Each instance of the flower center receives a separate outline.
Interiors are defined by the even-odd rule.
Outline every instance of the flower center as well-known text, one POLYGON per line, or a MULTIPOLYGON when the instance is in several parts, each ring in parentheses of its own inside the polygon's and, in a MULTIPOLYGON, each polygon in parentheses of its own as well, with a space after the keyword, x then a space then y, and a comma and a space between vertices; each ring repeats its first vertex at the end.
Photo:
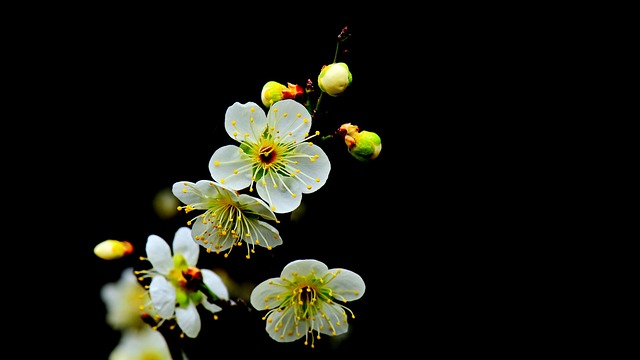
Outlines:
POLYGON ((262 163, 267 166, 273 163, 276 159, 277 155, 275 151, 274 150, 273 146, 269 145, 268 146, 264 146, 260 148, 259 153, 259 157, 262 163))

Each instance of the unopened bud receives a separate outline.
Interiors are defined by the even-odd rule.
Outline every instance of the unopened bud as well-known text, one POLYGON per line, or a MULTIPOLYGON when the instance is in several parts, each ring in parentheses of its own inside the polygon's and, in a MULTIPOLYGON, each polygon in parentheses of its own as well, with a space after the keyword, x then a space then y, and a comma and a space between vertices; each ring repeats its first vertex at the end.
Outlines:
POLYGON ((94 247, 94 253, 99 257, 105 260, 110 260, 122 258, 124 256, 132 253, 134 249, 132 244, 127 241, 121 241, 108 239, 100 243, 94 247))
POLYGON ((349 153, 357 159, 364 162, 375 159, 377 158, 381 151, 381 139, 376 133, 368 131, 361 131, 357 125, 353 125, 349 123, 344 124, 338 129, 337 134, 343 137, 349 153))
POLYGON ((335 63, 323 66, 318 77, 318 85, 321 90, 331 96, 337 96, 342 94, 352 82, 352 75, 346 63, 341 62, 339 63, 335 63))
POLYGON ((287 87, 275 81, 268 81, 263 87, 261 93, 261 100, 264 106, 268 108, 274 103, 281 100, 286 99, 295 99, 300 96, 304 93, 302 87, 296 84, 287 83, 287 87))

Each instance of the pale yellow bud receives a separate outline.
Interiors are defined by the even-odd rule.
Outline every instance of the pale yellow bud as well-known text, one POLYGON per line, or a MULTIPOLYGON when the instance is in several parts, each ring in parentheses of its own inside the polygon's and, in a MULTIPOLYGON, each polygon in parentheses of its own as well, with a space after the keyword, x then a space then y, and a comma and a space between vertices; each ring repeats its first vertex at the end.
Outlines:
POLYGON ((105 260, 109 260, 118 259, 133 252, 133 245, 127 241, 123 241, 113 240, 109 239, 102 242, 95 246, 94 252, 97 256, 105 260))
POLYGON ((352 75, 348 67, 345 63, 339 62, 341 63, 334 63, 329 65, 323 66, 318 77, 318 85, 322 91, 334 97, 342 94, 352 82, 352 75))

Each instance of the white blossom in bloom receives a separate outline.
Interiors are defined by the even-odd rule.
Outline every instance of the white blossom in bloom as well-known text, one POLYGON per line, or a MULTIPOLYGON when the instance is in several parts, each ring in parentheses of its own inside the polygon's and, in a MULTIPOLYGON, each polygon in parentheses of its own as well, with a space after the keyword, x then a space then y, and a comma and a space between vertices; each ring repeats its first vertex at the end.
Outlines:
POLYGON ((194 210, 204 210, 204 212, 187 223, 192 226, 192 236, 197 243, 207 249, 208 252, 214 251, 218 253, 227 250, 225 258, 235 246, 241 246, 244 242, 248 248, 246 258, 250 259, 250 253, 255 253, 255 244, 270 249, 283 243, 277 229, 261 219, 270 220, 277 222, 276 216, 264 201, 246 194, 238 194, 233 190, 212 181, 202 180, 195 183, 184 181, 174 183, 172 190, 174 195, 187 206, 177 208, 188 213, 194 210))
POLYGON ((148 326, 137 331, 130 330, 123 332, 122 336, 118 344, 110 354, 108 360, 172 360, 169 348, 163 336, 157 331, 150 329, 152 328, 148 326))
POLYGON ((305 336, 305 345, 309 345, 309 338, 311 338, 311 347, 314 347, 314 331, 316 339, 320 339, 320 334, 325 334, 331 336, 341 335, 348 331, 347 317, 355 315, 343 303, 359 299, 365 293, 365 285, 363 279, 357 274, 349 270, 337 268, 331 270, 322 262, 311 259, 293 261, 284 267, 280 277, 266 280, 257 285, 251 293, 250 300, 252 306, 258 310, 269 310, 263 318, 266 322, 266 330, 271 338, 279 342, 292 342, 305 336))
POLYGON ((175 319, 182 332, 190 338, 196 338, 201 328, 201 320, 196 306, 201 305, 213 314, 223 309, 217 305, 209 302, 204 294, 191 286, 189 279, 185 275, 202 275, 202 282, 219 298, 228 300, 229 296, 228 291, 221 278, 211 270, 205 269, 198 269, 196 265, 199 257, 200 246, 194 242, 191 236, 191 230, 187 227, 181 227, 175 235, 171 249, 165 240, 156 235, 150 235, 147 240, 146 248, 147 258, 153 267, 149 270, 138 271, 146 278, 151 278, 149 293, 152 304, 160 320, 158 326, 166 319, 175 319))
POLYGON ((119 281, 112 283, 108 283, 102 286, 100 294, 107 310, 106 321, 113 329, 118 330, 135 329, 150 327, 143 321, 141 316, 143 311, 152 317, 156 315, 150 303, 150 299, 148 293, 135 277, 133 268, 127 268, 122 271, 119 281))
POLYGON ((241 190, 249 187, 250 192, 256 189, 259 197, 269 204, 274 213, 288 213, 300 206, 302 194, 313 193, 322 187, 327 180, 331 168, 329 159, 321 148, 309 140, 320 133, 309 134, 312 123, 311 115, 303 105, 292 99, 284 99, 273 104, 266 115, 260 106, 252 102, 241 104, 237 102, 228 108, 225 115, 225 130, 239 145, 226 145, 216 150, 210 160, 209 169, 214 180, 234 190, 241 190))

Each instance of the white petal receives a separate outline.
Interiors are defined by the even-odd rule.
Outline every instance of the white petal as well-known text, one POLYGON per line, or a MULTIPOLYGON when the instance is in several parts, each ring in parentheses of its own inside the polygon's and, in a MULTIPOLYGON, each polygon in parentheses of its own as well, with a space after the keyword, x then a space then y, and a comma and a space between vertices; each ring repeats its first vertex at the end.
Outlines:
POLYGON ((173 184, 172 188, 172 192, 175 197, 179 199, 182 203, 186 204, 190 204, 197 203, 201 201, 201 199, 198 195, 194 193, 192 189, 195 185, 193 182, 185 181, 181 181, 173 184), (186 188, 186 192, 182 191, 186 188))
POLYGON ((180 328, 185 334, 187 336, 191 338, 195 338, 199 334, 201 327, 201 322, 199 314, 195 305, 190 301, 186 309, 180 307, 176 308, 176 314, 177 322, 180 328))
POLYGON ((241 104, 237 102, 228 108, 225 114, 225 128, 230 137, 238 141, 241 141, 245 139, 245 134, 248 134, 251 139, 258 140, 267 123, 264 111, 260 106, 253 102, 248 102, 245 104, 241 104))
POLYGON ((362 278, 354 272, 344 269, 332 269, 328 272, 335 273, 339 270, 341 271, 332 279, 328 285, 334 292, 344 297, 348 301, 356 300, 362 297, 365 291, 365 284, 362 278))
POLYGON ((176 233, 173 242, 173 250, 174 254, 182 254, 186 261, 189 266, 196 266, 198 261, 200 248, 196 242, 193 239, 191 235, 191 229, 187 227, 180 227, 176 233))
POLYGON ((149 287, 149 291, 152 303, 154 308, 159 315, 164 318, 171 318, 174 314, 176 299, 176 291, 172 284, 165 278, 161 276, 154 276, 149 287))
POLYGON ((302 337, 307 331, 309 326, 307 321, 303 319, 299 321, 299 325, 295 326, 294 312, 289 309, 286 311, 281 312, 275 311, 270 314, 266 322, 266 330, 271 338, 279 342, 292 342, 302 337), (270 318, 273 321, 269 321, 270 318))
POLYGON ((224 198, 229 200, 233 202, 237 201, 238 196, 235 191, 227 186, 221 184, 210 180, 199 180, 196 185, 197 187, 207 198, 212 199, 224 198))
POLYGON ((307 109, 300 103, 292 99, 285 99, 276 103, 271 107, 267 116, 269 126, 274 126, 276 131, 277 131, 285 137, 287 141, 294 139, 298 142, 302 142, 306 135, 307 136, 312 124, 312 119, 307 109))
POLYGON ((259 196, 271 205, 272 210, 276 213, 287 213, 293 211, 300 205, 302 198, 302 184, 290 177, 284 178, 277 178, 276 182, 278 186, 274 188, 274 183, 273 178, 268 175, 256 183, 256 189, 259 196), (265 181, 266 185, 261 181, 265 181), (293 192, 296 196, 292 196, 293 192))
POLYGON ((282 300, 276 298, 276 296, 283 293, 285 288, 279 285, 281 282, 279 278, 273 278, 263 281, 254 288, 250 296, 250 303, 258 311, 270 309, 277 307, 281 304, 282 300))
POLYGON ((276 220, 276 216, 266 203, 261 199, 256 198, 247 194, 240 194, 238 197, 238 204, 242 211, 255 214, 265 219, 270 220, 276 220))
POLYGON ((290 281, 294 279, 294 273, 297 273, 298 276, 305 276, 310 275, 313 271, 317 277, 323 277, 328 271, 328 267, 323 263, 319 261, 311 259, 306 259, 304 260, 296 260, 286 265, 281 274, 281 277, 283 277, 290 281))
MULTIPOLYGON (((329 304, 325 303, 321 305, 325 316, 322 318, 316 318, 316 320, 321 321, 324 325, 320 332, 321 333, 333 336, 336 336, 348 332, 348 322, 344 319, 343 310, 339 305, 335 304, 329 304), (337 325, 339 321, 339 325, 337 325)), ((349 316, 349 313, 346 314, 349 316)))
POLYGON ((250 239, 246 240, 249 244, 255 244, 255 240, 258 239, 259 241, 259 246, 266 247, 270 246, 273 248, 282 244, 283 242, 278 230, 274 227, 268 223, 260 221, 253 219, 249 219, 251 220, 246 220, 248 225, 250 228, 251 235, 250 239))
POLYGON ((311 186, 310 190, 305 184, 302 191, 304 193, 311 193, 321 188, 327 182, 331 167, 329 159, 325 152, 318 145, 308 145, 308 143, 296 147, 296 152, 306 154, 314 157, 314 161, 310 161, 309 159, 301 159, 295 167, 301 171, 297 176, 305 182, 306 184, 311 186))
POLYGON ((223 281, 221 277, 214 272, 208 269, 201 269, 203 277, 203 281, 211 291, 212 291, 220 298, 227 300, 229 299, 229 295, 228 290, 223 281))
POLYGON ((156 235, 149 235, 146 245, 146 249, 147 257, 154 269, 163 274, 167 274, 173 267, 173 263, 171 249, 164 239, 156 235))
POLYGON ((239 147, 232 145, 227 145, 217 149, 212 156, 209 163, 209 168, 212 178, 216 181, 234 190, 240 190, 249 186, 252 182, 251 171, 251 167, 242 157, 243 152, 239 147), (237 169, 238 173, 234 174, 237 169))
POLYGON ((219 306, 215 304, 211 303, 206 299, 203 299, 201 305, 210 312, 212 313, 216 313, 222 310, 223 309, 219 306))

